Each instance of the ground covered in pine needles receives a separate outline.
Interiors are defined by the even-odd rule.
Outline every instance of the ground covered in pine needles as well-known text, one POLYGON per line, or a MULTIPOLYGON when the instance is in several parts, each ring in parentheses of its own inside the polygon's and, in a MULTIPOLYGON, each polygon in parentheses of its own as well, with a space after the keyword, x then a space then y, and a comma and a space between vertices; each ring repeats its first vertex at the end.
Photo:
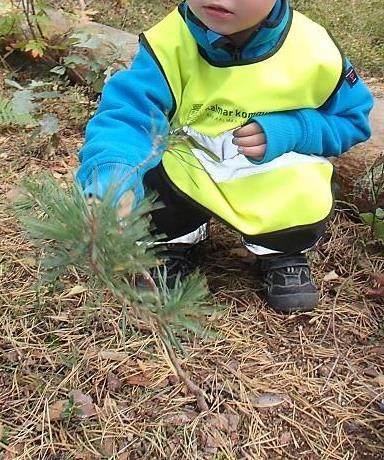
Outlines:
MULTIPOLYGON (((366 297, 372 282, 369 274, 383 271, 382 247, 373 245, 368 228, 351 220, 344 212, 337 212, 326 236, 312 256, 315 276, 321 291, 321 305, 314 313, 286 316, 270 311, 259 298, 260 288, 253 270, 254 258, 243 251, 238 236, 213 222, 211 240, 197 250, 194 256, 208 277, 213 299, 220 306, 208 323, 222 335, 217 339, 203 340, 188 336, 182 338, 186 352, 182 365, 206 392, 210 406, 210 413, 198 413, 195 402, 175 376, 168 358, 157 338, 136 321, 124 328, 121 307, 103 292, 89 292, 75 271, 52 286, 39 283, 39 254, 25 241, 18 223, 5 205, 0 210, 1 255, 0 288, 0 459, 11 459, 252 459, 362 459, 379 459, 384 457, 384 351, 383 306, 380 300, 366 297)), ((62 124, 59 146, 53 150, 41 144, 33 150, 25 134, 6 130, 0 137, 2 204, 12 202, 18 192, 14 185, 24 176, 48 169, 59 180, 71 174, 76 161, 76 152, 81 142, 81 130, 71 118, 66 98, 61 102, 62 124)))
POLYGON ((194 258, 207 275, 213 302, 218 305, 217 312, 209 318, 209 326, 220 333, 220 338, 202 340, 189 335, 180 337, 187 354, 180 356, 183 367, 206 393, 210 408, 209 413, 199 413, 194 399, 175 376, 169 359, 159 340, 132 315, 132 324, 125 325, 122 309, 106 292, 87 290, 85 281, 74 271, 54 284, 45 285, 40 282, 40 254, 27 242, 17 221, 8 207, 19 195, 17 184, 21 178, 48 170, 59 180, 70 178, 77 163, 76 154, 81 144, 84 122, 94 105, 81 90, 69 88, 62 99, 51 103, 60 117, 60 132, 55 147, 38 138, 31 142, 28 132, 15 129, 0 132, 0 390, 0 459, 90 460, 95 459, 172 459, 177 460, 324 459, 384 459, 384 352, 383 299, 368 296, 374 284, 371 274, 384 272, 383 246, 373 241, 369 229, 341 210, 336 213, 323 240, 311 255, 315 278, 321 290, 321 304, 315 312, 299 315, 280 315, 268 309, 259 296, 261 288, 254 271, 254 258, 243 249, 237 235, 215 222, 211 226, 211 239, 195 251, 194 258))

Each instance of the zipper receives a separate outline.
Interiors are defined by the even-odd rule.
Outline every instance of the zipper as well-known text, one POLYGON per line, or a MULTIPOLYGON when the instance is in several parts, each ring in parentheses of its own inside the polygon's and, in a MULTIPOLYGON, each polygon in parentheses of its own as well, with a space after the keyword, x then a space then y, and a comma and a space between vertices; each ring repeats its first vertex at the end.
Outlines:
POLYGON ((241 49, 239 47, 235 47, 233 52, 233 56, 234 62, 239 63, 241 60, 241 49))

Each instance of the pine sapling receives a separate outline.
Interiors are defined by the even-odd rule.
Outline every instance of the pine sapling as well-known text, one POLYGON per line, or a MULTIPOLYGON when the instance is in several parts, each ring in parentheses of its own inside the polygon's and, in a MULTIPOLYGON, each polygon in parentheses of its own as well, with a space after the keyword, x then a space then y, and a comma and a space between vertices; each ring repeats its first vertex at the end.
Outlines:
POLYGON ((107 288, 121 305, 130 306, 135 312, 159 337, 179 378, 196 398, 197 404, 201 411, 207 411, 208 407, 205 393, 196 385, 182 368, 175 350, 182 347, 175 334, 179 329, 185 329, 202 336, 209 334, 202 321, 203 316, 211 314, 213 309, 208 306, 206 301, 208 293, 205 279, 196 272, 183 281, 178 279, 174 288, 170 290, 166 285, 166 271, 161 272, 162 281, 161 286, 157 286, 150 275, 150 269, 157 266, 161 271, 153 235, 149 232, 150 212, 153 208, 153 199, 145 199, 133 210, 120 216, 113 205, 114 190, 110 191, 101 203, 89 203, 79 185, 61 186, 51 177, 47 175, 24 181, 25 198, 17 207, 17 213, 24 226, 28 238, 37 246, 41 248, 44 256, 42 266, 49 279, 59 277, 71 267, 86 275, 89 283, 96 283, 102 288, 107 288))

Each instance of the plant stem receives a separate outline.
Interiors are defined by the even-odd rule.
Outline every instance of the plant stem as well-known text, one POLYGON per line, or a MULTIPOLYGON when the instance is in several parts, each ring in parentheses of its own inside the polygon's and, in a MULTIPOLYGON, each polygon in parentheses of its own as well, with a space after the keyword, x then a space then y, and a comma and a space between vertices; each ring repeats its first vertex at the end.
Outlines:
POLYGON ((158 322, 158 330, 159 336, 167 352, 171 362, 177 374, 181 381, 185 384, 187 388, 196 398, 197 405, 201 412, 208 412, 209 408, 206 400, 206 396, 203 390, 192 381, 187 373, 183 370, 175 353, 168 341, 163 330, 163 327, 158 322))
MULTIPOLYGON (((160 321, 154 318, 153 329, 157 330, 160 338, 168 354, 170 360, 179 378, 185 385, 191 394, 193 394, 196 398, 197 405, 201 412, 206 412, 210 410, 206 401, 206 396, 202 389, 194 383, 186 372, 182 368, 172 346, 170 345, 165 328, 160 321)), ((116 291, 111 283, 108 283, 97 261, 96 244, 98 229, 98 223, 93 208, 89 209, 89 225, 91 233, 91 240, 89 248, 90 261, 90 265, 94 273, 119 300, 125 305, 127 301, 123 296, 116 291)), ((155 294, 157 303, 161 306, 159 295, 159 291, 153 279, 149 273, 143 270, 142 274, 150 290, 155 294)))
POLYGON ((25 17, 31 34, 34 40, 37 40, 37 36, 36 36, 34 28, 30 20, 30 17, 29 4, 28 0, 22 0, 22 2, 23 12, 25 17))

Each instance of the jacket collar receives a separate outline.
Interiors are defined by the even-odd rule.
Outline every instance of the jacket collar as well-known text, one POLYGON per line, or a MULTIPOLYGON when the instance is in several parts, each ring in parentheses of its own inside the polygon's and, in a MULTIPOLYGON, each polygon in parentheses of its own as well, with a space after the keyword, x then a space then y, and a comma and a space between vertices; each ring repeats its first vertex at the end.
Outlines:
POLYGON ((187 0, 179 5, 179 10, 188 28, 199 46, 209 58, 210 61, 220 64, 236 61, 240 62, 254 59, 270 53, 279 41, 288 25, 290 16, 290 10, 288 0, 276 0, 275 5, 270 14, 263 22, 258 29, 248 40, 242 48, 238 48, 230 38, 219 34, 207 28, 192 12, 189 8, 187 0))

